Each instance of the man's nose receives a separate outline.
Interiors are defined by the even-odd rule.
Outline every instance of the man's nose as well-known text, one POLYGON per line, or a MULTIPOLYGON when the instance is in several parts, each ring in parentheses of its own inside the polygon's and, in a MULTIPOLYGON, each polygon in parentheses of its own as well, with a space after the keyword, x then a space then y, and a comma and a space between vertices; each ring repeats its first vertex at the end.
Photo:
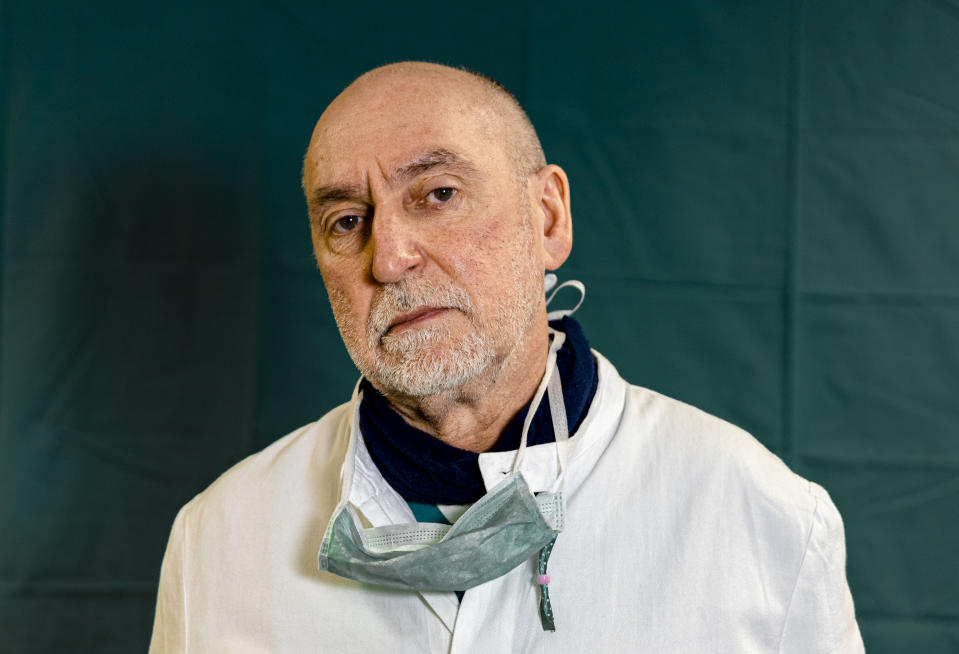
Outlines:
POLYGON ((423 263, 423 255, 420 249, 414 227, 401 209, 382 208, 374 214, 370 240, 372 248, 372 260, 371 271, 375 280, 381 283, 389 283, 399 281, 423 263))

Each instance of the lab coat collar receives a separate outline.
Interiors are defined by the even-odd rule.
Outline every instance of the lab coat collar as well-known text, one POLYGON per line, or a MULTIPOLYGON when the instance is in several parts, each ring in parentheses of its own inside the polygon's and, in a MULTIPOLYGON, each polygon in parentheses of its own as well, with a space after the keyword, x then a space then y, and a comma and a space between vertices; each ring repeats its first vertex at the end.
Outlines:
MULTIPOLYGON (((564 443, 549 443, 528 447, 520 469, 532 491, 557 491, 558 467, 557 446, 566 448, 568 468, 564 491, 567 500, 572 497, 609 443, 621 419, 625 400, 626 384, 609 361, 593 349, 597 364, 598 384, 596 393, 586 416, 574 436, 564 443)), ((341 475, 343 480, 340 501, 345 499, 358 509, 371 526, 415 521, 412 512, 403 498, 386 482, 373 461, 359 432, 357 412, 362 395, 355 393, 351 407, 352 421, 348 427, 350 439, 341 475)), ((481 453, 478 462, 487 492, 510 473, 516 455, 515 451, 481 453)))
MULTIPOLYGON (((564 442, 545 443, 527 448, 520 470, 533 493, 562 491, 567 499, 571 498, 608 444, 619 422, 625 399, 626 385, 609 362, 594 350, 593 354, 597 361, 598 384, 596 393, 584 419, 574 435, 564 442), (559 488, 559 460, 557 448, 564 448, 569 466, 564 489, 559 488)), ((480 454, 478 463, 487 491, 509 475, 516 455, 515 451, 489 452, 480 454)))
MULTIPOLYGON (((621 421, 625 404, 626 384, 609 361, 593 349, 597 364, 598 386, 586 416, 573 437, 558 446, 567 448, 567 469, 563 493, 568 502, 593 468, 615 433, 621 421)), ((360 432, 358 413, 361 394, 355 391, 349 413, 352 419, 344 421, 349 440, 341 474, 341 489, 340 502, 347 501, 359 511, 361 517, 370 527, 413 522, 415 518, 408 504, 385 480, 370 456, 360 432)), ((527 448, 520 470, 533 492, 556 490, 558 472, 557 443, 548 443, 527 448)), ((517 451, 482 453, 478 461, 487 491, 510 473, 517 451)), ((459 609, 459 603, 454 593, 434 592, 418 592, 421 598, 452 633, 459 609)))

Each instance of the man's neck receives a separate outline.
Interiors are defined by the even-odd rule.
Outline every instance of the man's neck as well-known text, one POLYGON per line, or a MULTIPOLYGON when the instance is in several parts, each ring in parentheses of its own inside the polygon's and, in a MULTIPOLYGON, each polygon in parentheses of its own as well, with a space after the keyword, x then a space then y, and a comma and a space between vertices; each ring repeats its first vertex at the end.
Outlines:
POLYGON ((521 408, 530 402, 543 376, 548 355, 548 331, 545 320, 535 322, 512 351, 492 362, 478 375, 462 386, 434 395, 419 397, 398 397, 388 392, 383 393, 391 405, 407 423, 459 449, 476 452, 485 452, 492 448, 507 425, 521 408))

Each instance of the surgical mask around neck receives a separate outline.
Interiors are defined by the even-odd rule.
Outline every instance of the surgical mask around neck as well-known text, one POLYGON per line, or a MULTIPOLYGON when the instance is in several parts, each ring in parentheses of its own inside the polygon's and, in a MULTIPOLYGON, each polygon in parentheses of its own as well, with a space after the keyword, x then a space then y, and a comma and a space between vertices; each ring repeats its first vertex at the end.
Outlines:
MULTIPOLYGON (((544 630, 555 630, 547 588, 546 564, 555 539, 564 528, 565 516, 564 488, 566 467, 566 442, 569 435, 556 354, 566 338, 563 333, 551 329, 551 340, 545 373, 527 412, 519 447, 510 474, 491 489, 451 525, 431 523, 410 523, 364 528, 348 497, 353 472, 344 475, 341 503, 335 509, 325 533, 319 554, 319 568, 356 581, 399 589, 419 591, 464 591, 504 575, 539 552, 540 615, 544 630), (530 423, 545 393, 548 398, 556 440, 559 473, 554 485, 555 492, 544 492, 534 496, 520 471, 526 448, 530 423)), ((352 440, 360 438, 355 410, 360 401, 355 390, 352 440)))
POLYGON ((406 590, 429 591, 462 591, 500 577, 530 558, 554 539, 564 525, 562 494, 542 494, 534 498, 521 474, 508 476, 465 512, 452 526, 428 523, 414 523, 361 529, 355 511, 349 506, 334 518, 320 552, 320 567, 340 576, 367 583, 406 590))

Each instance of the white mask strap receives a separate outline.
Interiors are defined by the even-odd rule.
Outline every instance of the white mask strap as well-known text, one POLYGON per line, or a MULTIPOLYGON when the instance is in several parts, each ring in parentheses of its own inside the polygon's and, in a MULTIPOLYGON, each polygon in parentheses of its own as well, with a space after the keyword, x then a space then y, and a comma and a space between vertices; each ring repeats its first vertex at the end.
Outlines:
POLYGON ((573 314, 582 304, 585 298, 585 286, 580 280, 568 280, 556 286, 556 276, 548 273, 544 283, 546 291, 552 290, 546 300, 547 308, 561 289, 565 287, 569 287, 574 288, 579 291, 580 296, 578 301, 572 309, 564 309, 549 311, 547 314, 547 320, 555 320, 573 314))
MULTIPOLYGON (((552 337, 545 369, 545 373, 529 406, 524 422, 520 443, 513 466, 513 474, 518 474, 526 450, 529 429, 538 407, 547 389, 550 379, 554 376, 559 377, 556 362, 557 352, 565 340, 565 334, 554 330, 550 329, 552 337)), ((564 423, 565 421, 565 407, 561 403, 564 413, 564 423)))
POLYGON ((569 437, 569 432, 561 379, 559 370, 557 366, 550 378, 548 385, 548 398, 555 437, 557 457, 559 470, 558 487, 563 488, 565 479, 567 452, 565 444, 569 437))

